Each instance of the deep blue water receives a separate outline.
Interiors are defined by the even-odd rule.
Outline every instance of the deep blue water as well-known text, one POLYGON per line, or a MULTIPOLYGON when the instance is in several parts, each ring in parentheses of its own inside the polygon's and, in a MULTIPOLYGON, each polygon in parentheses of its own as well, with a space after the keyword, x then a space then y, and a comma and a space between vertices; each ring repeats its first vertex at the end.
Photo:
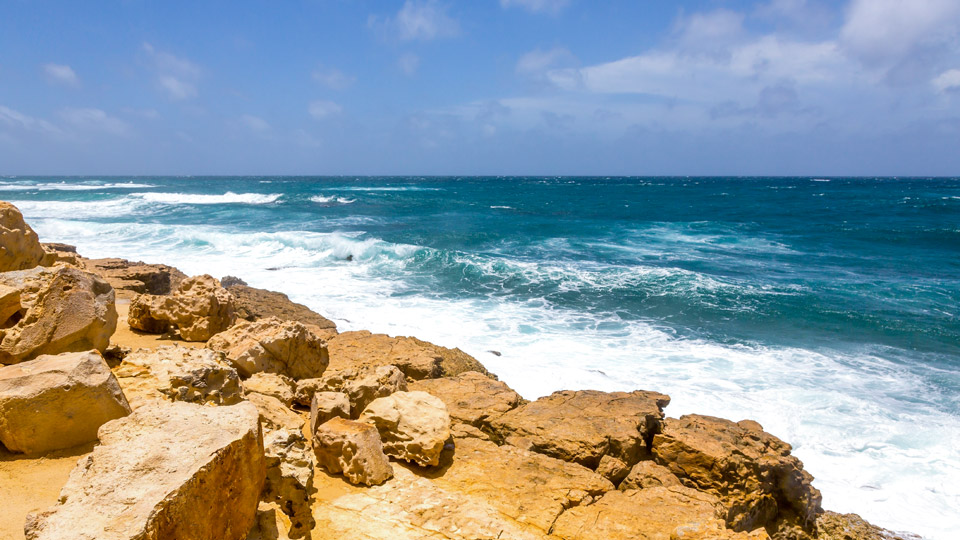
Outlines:
POLYGON ((831 477, 822 484, 829 507, 858 511, 883 523, 939 536, 937 525, 921 525, 916 505, 960 505, 958 445, 960 414, 960 180, 920 178, 664 178, 497 177, 403 178, 392 177, 38 178, 0 178, 0 196, 16 203, 45 240, 76 243, 84 254, 159 259, 196 273, 239 274, 253 284, 279 289, 340 321, 342 327, 415 334, 469 350, 529 397, 570 386, 658 389, 675 397, 669 413, 699 412, 759 417, 767 429, 791 441, 814 474, 818 466, 831 477))

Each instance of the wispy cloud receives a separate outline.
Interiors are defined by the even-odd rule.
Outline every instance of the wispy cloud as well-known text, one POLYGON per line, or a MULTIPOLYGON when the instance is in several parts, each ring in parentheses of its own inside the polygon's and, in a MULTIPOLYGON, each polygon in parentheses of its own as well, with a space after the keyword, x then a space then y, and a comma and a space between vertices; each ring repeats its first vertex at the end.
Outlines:
POLYGON ((540 75, 552 68, 562 67, 563 64, 568 64, 576 62, 576 58, 570 51, 563 47, 555 47, 548 50, 536 49, 525 54, 520 57, 516 65, 516 72, 525 75, 540 75))
POLYGON ((120 119, 109 115, 103 110, 94 108, 68 108, 61 111, 60 115, 66 122, 83 131, 90 131, 107 133, 113 135, 126 135, 129 131, 129 127, 126 122, 120 119))
POLYGON ((156 74, 157 86, 172 100, 179 101, 195 98, 198 94, 197 83, 202 73, 201 68, 196 64, 188 60, 163 51, 159 51, 152 44, 144 43, 142 48, 149 59, 156 74))
POLYGON ((405 75, 410 76, 414 75, 419 67, 420 61, 419 57, 413 53, 407 52, 400 56, 397 61, 397 66, 405 75))
POLYGON ((61 134, 62 130, 48 121, 30 116, 5 106, 0 105, 0 125, 6 125, 7 127, 48 134, 61 134))
POLYGON ((322 100, 318 100, 310 103, 308 107, 308 113, 314 118, 319 120, 342 112, 342 107, 333 101, 322 100))
POLYGON ((271 129, 270 124, 262 118, 254 115, 245 114, 240 116, 240 122, 249 129, 257 133, 268 133, 271 129))
POLYGON ((48 81, 56 84, 60 84, 77 88, 80 84, 79 78, 71 67, 67 65, 49 63, 44 65, 43 69, 48 81))
POLYGON ((457 36, 460 32, 460 26, 457 20, 448 15, 448 7, 437 0, 407 0, 395 16, 384 18, 372 16, 368 19, 368 26, 381 29, 402 41, 418 40, 426 41, 457 36))
POLYGON ((317 82, 333 90, 343 90, 348 88, 354 84, 356 80, 354 76, 346 74, 335 68, 330 68, 318 67, 312 74, 312 78, 317 82))
POLYGON ((500 3, 503 8, 519 7, 533 13, 541 13, 558 14, 570 4, 570 0, 500 0, 500 3))

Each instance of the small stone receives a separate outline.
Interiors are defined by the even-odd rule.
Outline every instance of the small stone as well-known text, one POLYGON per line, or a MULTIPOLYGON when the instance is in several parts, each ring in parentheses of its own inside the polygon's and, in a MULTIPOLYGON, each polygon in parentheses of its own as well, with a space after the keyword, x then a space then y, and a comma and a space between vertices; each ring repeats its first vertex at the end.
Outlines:
POLYGON ((319 426, 314 434, 313 445, 318 464, 333 474, 342 473, 351 484, 379 485, 393 477, 393 469, 383 449, 378 431, 374 426, 364 423, 336 417, 319 426))
POLYGON ((369 423, 375 426, 379 432, 385 452, 389 455, 423 466, 438 466, 440 456, 445 444, 450 437, 450 418, 445 406, 441 400, 427 393, 416 392, 397 392, 385 397, 374 400, 360 415, 360 421, 369 423))
POLYGON ((283 375, 273 373, 261 372, 255 374, 243 382, 243 387, 246 393, 257 393, 270 396, 276 398, 288 407, 292 406, 294 395, 295 382, 291 379, 283 375))
POLYGON ((350 418, 350 404, 347 395, 340 392, 317 392, 313 396, 310 408, 310 432, 313 433, 320 424, 322 424, 335 417, 350 418))

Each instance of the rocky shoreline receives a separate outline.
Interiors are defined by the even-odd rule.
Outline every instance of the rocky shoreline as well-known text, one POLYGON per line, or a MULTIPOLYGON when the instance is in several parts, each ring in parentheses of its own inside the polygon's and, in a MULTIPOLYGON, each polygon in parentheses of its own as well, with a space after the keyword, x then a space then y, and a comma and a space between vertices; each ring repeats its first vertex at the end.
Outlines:
POLYGON ((872 540, 916 537, 876 528, 857 516, 822 510, 820 492, 789 446, 751 420, 734 421, 699 415, 667 418, 668 396, 653 392, 562 391, 527 402, 469 354, 408 337, 395 337, 363 331, 339 333, 334 322, 276 292, 250 287, 237 277, 188 276, 170 266, 113 259, 86 260, 69 245, 41 243, 14 205, 0 202, 0 500, 10 501, 0 524, 0 538, 46 539, 384 539, 407 538, 482 539, 589 539, 872 540))

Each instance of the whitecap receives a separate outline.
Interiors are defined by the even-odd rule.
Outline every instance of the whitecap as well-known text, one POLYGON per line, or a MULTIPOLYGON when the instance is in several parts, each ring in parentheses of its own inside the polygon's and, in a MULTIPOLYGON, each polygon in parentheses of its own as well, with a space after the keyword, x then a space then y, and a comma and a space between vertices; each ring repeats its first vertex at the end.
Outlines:
POLYGON ((157 187, 151 184, 132 183, 134 182, 122 183, 91 184, 87 183, 49 182, 47 183, 0 183, 0 191, 26 191, 30 190, 47 191, 57 190, 60 191, 88 191, 122 189, 145 189, 157 187))
POLYGON ((237 193, 229 191, 221 195, 153 192, 139 193, 130 194, 149 202, 176 205, 231 204, 269 204, 278 200, 283 194, 237 193))
POLYGON ((512 209, 514 208, 510 206, 506 206, 496 205, 495 206, 491 206, 488 208, 495 209, 512 209))
POLYGON ((344 204, 350 204, 356 201, 356 199, 351 199, 343 197, 337 196, 329 196, 317 195, 309 198, 310 201, 323 204, 335 203, 344 204))

